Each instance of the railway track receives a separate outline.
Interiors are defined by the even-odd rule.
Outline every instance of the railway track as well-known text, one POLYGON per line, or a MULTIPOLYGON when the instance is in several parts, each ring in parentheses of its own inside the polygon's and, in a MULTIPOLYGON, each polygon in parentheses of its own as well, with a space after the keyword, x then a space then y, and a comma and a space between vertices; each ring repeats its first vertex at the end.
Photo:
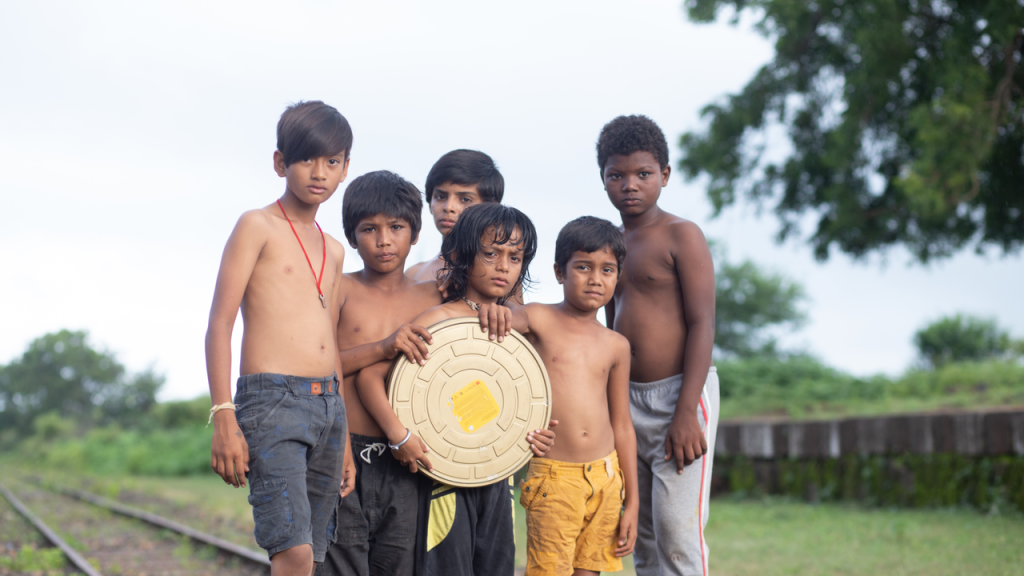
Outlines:
POLYGON ((21 515, 68 558, 72 570, 91 576, 163 575, 167 576, 209 574, 236 576, 252 576, 269 574, 269 561, 264 554, 204 533, 169 519, 76 489, 42 485, 36 478, 29 481, 18 481, 0 484, 0 492, 21 515))

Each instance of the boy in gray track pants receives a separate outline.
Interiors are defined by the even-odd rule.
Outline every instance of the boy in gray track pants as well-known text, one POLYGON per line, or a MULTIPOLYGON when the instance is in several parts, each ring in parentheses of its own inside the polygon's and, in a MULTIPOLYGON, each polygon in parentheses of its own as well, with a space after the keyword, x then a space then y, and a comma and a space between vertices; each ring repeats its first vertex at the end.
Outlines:
POLYGON ((711 366, 702 392, 697 413, 707 444, 707 453, 678 474, 675 462, 665 459, 665 440, 679 396, 682 379, 680 375, 649 383, 630 382, 631 411, 638 442, 638 484, 641 488, 637 546, 635 552, 637 574, 706 574, 708 551, 703 535, 707 520, 714 449, 719 409, 719 384, 716 368, 711 366), (697 501, 696 517, 692 504, 697 501), (683 520, 683 528, 678 527, 683 520))
POLYGON ((598 162, 606 194, 621 216, 627 253, 613 301, 606 305, 606 324, 627 338, 631 344, 630 387, 631 409, 637 440, 639 511, 638 536, 635 551, 635 565, 638 576, 681 575, 706 575, 708 571, 708 549, 703 533, 707 518, 712 456, 718 418, 719 389, 716 370, 711 364, 714 335, 715 290, 714 269, 708 244, 697 224, 665 212, 656 204, 671 172, 667 142, 661 129, 646 116, 619 116, 604 126, 597 142, 598 162))

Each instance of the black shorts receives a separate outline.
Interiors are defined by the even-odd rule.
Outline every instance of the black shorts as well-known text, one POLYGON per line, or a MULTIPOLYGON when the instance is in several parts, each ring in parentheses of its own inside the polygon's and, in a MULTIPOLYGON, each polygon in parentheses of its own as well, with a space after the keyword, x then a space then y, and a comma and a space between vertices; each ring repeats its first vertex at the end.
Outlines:
POLYGON ((419 527, 417 539, 417 576, 513 576, 515 555, 512 479, 477 488, 456 488, 422 476, 420 480, 419 501, 419 527))
POLYGON ((337 508, 337 540, 328 550, 323 564, 317 566, 317 575, 334 576, 412 576, 414 569, 418 497, 418 478, 396 460, 387 445, 387 439, 351 434, 352 454, 357 470, 355 491, 339 500, 337 508))

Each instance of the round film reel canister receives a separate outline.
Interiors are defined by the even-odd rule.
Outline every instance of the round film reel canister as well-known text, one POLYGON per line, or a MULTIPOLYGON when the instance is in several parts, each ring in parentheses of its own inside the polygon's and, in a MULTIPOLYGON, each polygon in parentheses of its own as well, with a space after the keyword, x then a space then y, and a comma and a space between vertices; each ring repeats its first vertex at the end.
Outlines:
POLYGON ((508 477, 525 464, 533 454, 526 439, 529 431, 547 428, 551 413, 551 390, 548 375, 538 353, 521 334, 514 331, 500 343, 488 339, 475 316, 445 320, 429 327, 434 343, 428 346, 430 357, 423 366, 412 363, 400 355, 395 361, 388 376, 389 401, 402 423, 428 445, 433 471, 421 470, 430 477, 453 486, 470 487, 487 485, 508 477))

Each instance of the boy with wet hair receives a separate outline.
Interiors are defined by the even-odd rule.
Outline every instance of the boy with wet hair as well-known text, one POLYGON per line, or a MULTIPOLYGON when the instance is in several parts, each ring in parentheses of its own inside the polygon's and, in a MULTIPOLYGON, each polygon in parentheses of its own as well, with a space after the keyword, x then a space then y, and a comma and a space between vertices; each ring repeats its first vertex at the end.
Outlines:
POLYGON ((597 158, 606 193, 622 217, 625 240, 629 254, 613 300, 606 307, 607 325, 627 338, 631 344, 630 401, 638 444, 639 522, 634 564, 638 575, 693 575, 708 574, 708 549, 704 540, 719 404, 718 378, 711 358, 714 336, 715 284, 712 260, 707 242, 696 224, 663 211, 656 203, 670 175, 667 141, 659 127, 646 116, 619 116, 604 126, 597 143, 597 158))
POLYGON ((211 465, 224 481, 237 487, 249 484, 257 544, 268 552, 273 575, 308 576, 335 536, 334 516, 338 496, 350 493, 353 468, 347 449, 345 408, 336 377, 341 371, 335 336, 338 314, 337 295, 344 254, 342 245, 321 231, 315 220, 318 206, 330 198, 347 175, 353 134, 346 119, 334 108, 316 100, 288 106, 278 122, 274 169, 286 182, 284 194, 273 204, 242 214, 226 244, 217 280, 206 338, 206 353, 214 426, 211 465), (239 377, 233 404, 230 397, 231 333, 240 307, 244 322, 239 377))
MULTIPOLYGON (((459 149, 445 154, 434 164, 427 176, 425 188, 426 201, 437 229, 444 238, 451 231, 463 210, 470 206, 482 203, 501 203, 504 189, 504 179, 491 157, 479 151, 459 149)), ((407 274, 415 279, 436 281, 444 263, 442 256, 438 256, 410 267, 407 274)))
MULTIPOLYGON (((573 574, 580 576, 623 570, 621 558, 632 552, 637 535, 638 501, 636 463, 637 444, 630 413, 629 387, 630 349, 626 338, 598 323, 597 312, 611 300, 627 253, 622 233, 607 220, 585 216, 568 223, 557 236, 555 252, 555 275, 565 294, 561 304, 530 304, 511 308, 511 327, 524 335, 538 351, 549 373, 552 393, 552 417, 560 422, 558 443, 545 458, 532 458, 519 500, 527 512, 527 576, 573 574)), ((506 333, 495 327, 505 309, 485 304, 480 309, 481 327, 500 342, 506 333)))
POLYGON ((321 574, 364 576, 374 574, 413 575, 418 494, 417 478, 402 466, 386 448, 388 441, 377 422, 367 413, 354 386, 359 371, 378 362, 390 360, 401 353, 416 362, 423 361, 430 335, 426 329, 406 323, 441 300, 434 281, 418 283, 403 272, 406 258, 418 238, 421 222, 422 202, 418 188, 393 172, 375 171, 354 179, 345 191, 342 214, 345 236, 365 264, 362 270, 342 275, 339 291, 340 316, 337 328, 337 340, 344 372, 343 382, 352 450, 356 468, 355 491, 337 503, 337 540, 327 551, 321 574))
MULTIPOLYGON (((471 488, 458 488, 433 481, 424 476, 421 480, 417 556, 417 574, 423 576, 470 576, 511 575, 514 570, 515 549, 512 494, 509 481, 502 480, 486 486, 471 488)), ((501 303, 509 299, 518 286, 529 282, 528 267, 537 250, 537 235, 532 222, 519 210, 498 204, 482 204, 466 208, 442 244, 442 254, 445 264, 441 278, 449 287, 443 304, 430 308, 414 320, 415 325, 428 326, 449 318, 477 317, 479 305, 501 303)), ((356 385, 364 405, 386 434, 397 459, 415 472, 421 466, 432 470, 426 444, 402 424, 390 406, 385 390, 387 363, 362 370, 356 385)), ((552 430, 534 430, 527 437, 535 456, 544 456, 555 442, 552 430)))

